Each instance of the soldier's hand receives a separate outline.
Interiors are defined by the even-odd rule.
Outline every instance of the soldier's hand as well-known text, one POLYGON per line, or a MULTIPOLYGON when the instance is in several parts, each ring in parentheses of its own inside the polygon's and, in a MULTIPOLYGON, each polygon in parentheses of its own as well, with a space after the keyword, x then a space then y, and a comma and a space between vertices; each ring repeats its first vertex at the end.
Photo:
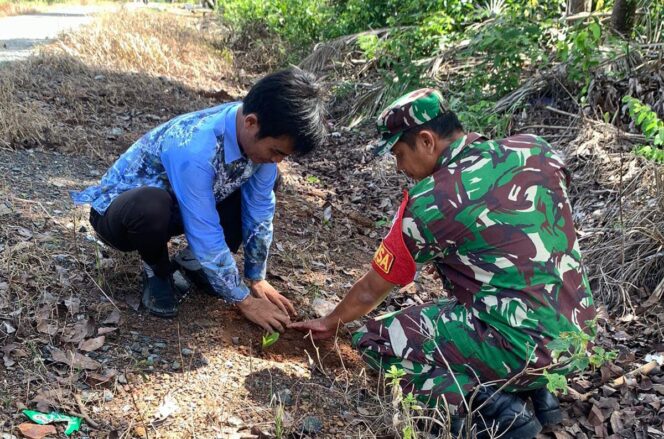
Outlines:
POLYGON ((332 337, 336 334, 337 330, 338 324, 331 320, 324 317, 318 319, 299 322, 293 322, 288 325, 289 328, 298 330, 304 332, 311 332, 313 339, 324 339, 332 337))
POLYGON ((260 326, 268 332, 283 332, 290 323, 290 319, 287 313, 284 312, 266 298, 257 298, 250 295, 246 298, 237 304, 237 306, 241 312, 247 319, 260 326))
POLYGON ((252 297, 267 299, 285 313, 295 316, 296 312, 294 307, 290 300, 279 293, 270 283, 265 280, 260 280, 256 281, 250 281, 250 286, 252 297))

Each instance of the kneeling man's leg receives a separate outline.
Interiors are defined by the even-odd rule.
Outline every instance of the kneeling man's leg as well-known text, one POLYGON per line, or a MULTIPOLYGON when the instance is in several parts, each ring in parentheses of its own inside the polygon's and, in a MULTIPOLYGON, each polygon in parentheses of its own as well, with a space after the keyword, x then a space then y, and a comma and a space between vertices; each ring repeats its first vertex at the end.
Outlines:
POLYGON ((445 400, 453 414, 464 405, 464 399, 477 384, 507 379, 523 370, 528 363, 527 359, 517 358, 509 342, 497 331, 476 318, 471 310, 453 300, 444 300, 434 303, 411 307, 399 312, 388 314, 370 321, 354 335, 353 341, 371 367, 386 370, 395 363, 407 373, 402 382, 405 393, 412 392, 421 401, 433 406, 445 400))
POLYGON ((148 187, 141 187, 126 192, 118 196, 102 215, 91 210, 90 221, 98 235, 108 244, 121 251, 138 251, 144 263, 144 279, 143 304, 151 313, 163 317, 171 317, 177 314, 177 302, 171 273, 172 269, 169 258, 167 245, 170 237, 182 233, 181 224, 172 196, 163 189, 148 187))

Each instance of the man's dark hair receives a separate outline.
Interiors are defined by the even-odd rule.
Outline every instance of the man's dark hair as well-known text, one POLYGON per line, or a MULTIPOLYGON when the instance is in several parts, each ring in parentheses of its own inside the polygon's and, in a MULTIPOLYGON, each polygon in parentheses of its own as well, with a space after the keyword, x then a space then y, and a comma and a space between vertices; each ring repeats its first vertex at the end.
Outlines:
POLYGON ((313 75, 298 68, 292 68, 265 76, 254 85, 243 100, 243 114, 253 113, 257 115, 259 126, 258 138, 288 136, 294 140, 295 154, 300 155, 306 154, 323 143, 326 134, 325 111, 321 88, 313 75))
POLYGON ((415 148, 415 138, 418 133, 425 129, 433 131, 442 138, 447 138, 449 137, 458 131, 463 131, 463 126, 454 112, 448 111, 421 125, 416 126, 404 132, 400 139, 401 140, 408 144, 408 147, 415 148))

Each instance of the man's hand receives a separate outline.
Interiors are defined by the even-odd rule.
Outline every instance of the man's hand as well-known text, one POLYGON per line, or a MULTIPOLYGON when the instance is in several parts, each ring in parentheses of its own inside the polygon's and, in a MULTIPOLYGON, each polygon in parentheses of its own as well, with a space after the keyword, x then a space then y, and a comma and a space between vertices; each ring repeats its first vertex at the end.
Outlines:
POLYGON ((283 332, 286 326, 290 323, 290 319, 287 314, 282 311, 270 301, 266 298, 260 298, 250 295, 236 305, 246 318, 269 332, 283 332))
POLYGON ((324 339, 332 337, 336 334, 338 326, 342 324, 340 322, 336 322, 326 317, 318 319, 292 323, 287 327, 304 332, 311 331, 313 339, 324 339))
POLYGON ((275 305, 287 315, 289 314, 295 317, 296 312, 292 302, 278 292, 270 283, 265 280, 259 280, 257 281, 250 281, 249 283, 252 296, 268 300, 275 305))

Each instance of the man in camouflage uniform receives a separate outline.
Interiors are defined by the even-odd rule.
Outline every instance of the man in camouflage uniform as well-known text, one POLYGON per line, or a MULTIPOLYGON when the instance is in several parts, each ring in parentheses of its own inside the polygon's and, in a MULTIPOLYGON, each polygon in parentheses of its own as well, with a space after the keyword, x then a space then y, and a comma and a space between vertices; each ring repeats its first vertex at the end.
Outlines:
POLYGON ((517 135, 493 142, 475 133, 465 134, 455 114, 447 109, 440 93, 428 88, 409 93, 393 103, 378 117, 377 126, 383 138, 376 147, 377 155, 393 152, 399 169, 419 182, 405 194, 391 229, 374 255, 372 269, 359 280, 333 312, 321 319, 290 325, 301 330, 311 330, 316 338, 333 335, 339 324, 353 321, 375 308, 395 285, 404 286, 414 279, 418 266, 431 263, 438 272, 449 298, 391 313, 369 321, 352 338, 371 368, 387 370, 394 364, 406 374, 401 383, 405 394, 409 393, 430 406, 445 406, 452 416, 452 432, 458 434, 464 425, 463 414, 471 411, 468 398, 475 388, 479 389, 474 402, 487 402, 476 414, 483 420, 474 422, 478 431, 492 425, 507 437, 519 438, 534 437, 543 424, 559 422, 561 415, 556 398, 544 389, 543 369, 563 374, 574 372, 564 364, 555 364, 547 344, 565 332, 593 332, 589 323, 596 315, 589 286, 583 268, 567 193, 569 175, 559 157, 543 139, 533 135, 517 135), (532 397, 536 418, 525 406, 522 398, 532 397), (500 385, 512 379, 502 392, 482 384, 490 382, 500 385), (518 396, 512 392, 542 389, 518 396))

